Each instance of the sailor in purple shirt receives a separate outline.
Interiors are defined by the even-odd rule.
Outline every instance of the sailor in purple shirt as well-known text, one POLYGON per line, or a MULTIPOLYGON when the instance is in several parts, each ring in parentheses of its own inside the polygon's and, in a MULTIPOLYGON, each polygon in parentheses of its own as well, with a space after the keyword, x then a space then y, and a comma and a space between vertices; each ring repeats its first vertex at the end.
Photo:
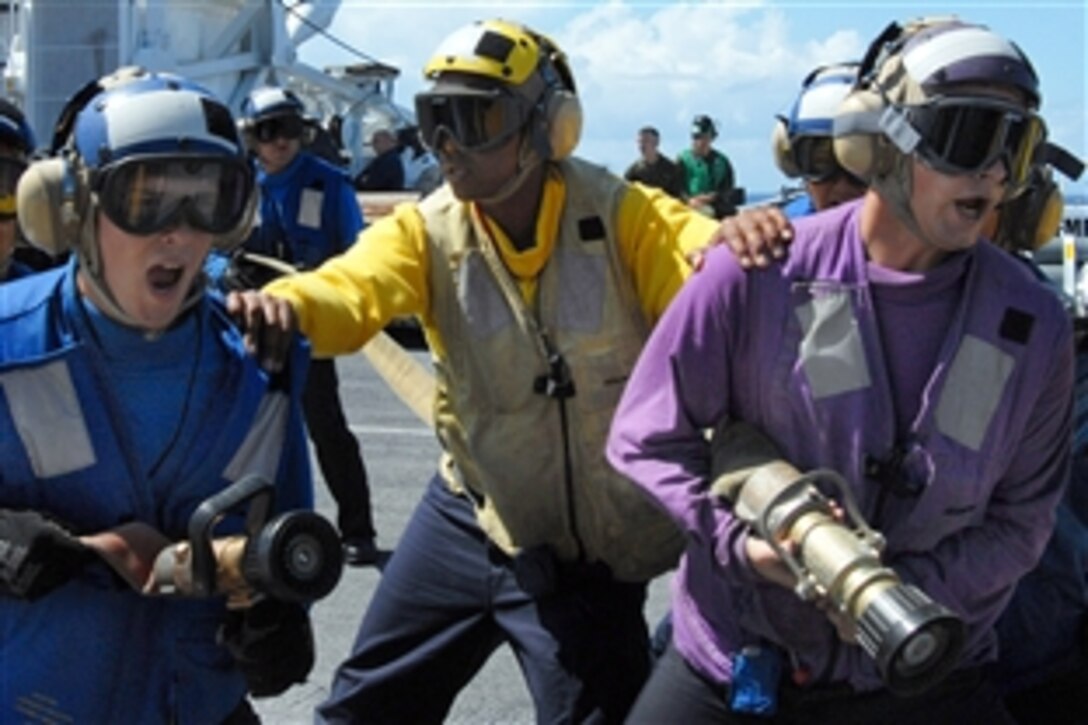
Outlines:
POLYGON ((836 154, 847 169, 871 184, 862 200, 798 221, 788 259, 766 269, 746 271, 728 250, 714 250, 673 302, 640 356, 613 422, 607 453, 612 463, 670 512, 688 535, 688 546, 674 580, 672 644, 632 711, 630 722, 734 722, 745 718, 729 704, 736 664, 747 647, 762 647, 780 658, 778 717, 808 722, 1010 721, 982 667, 997 656, 993 625, 1021 576, 1034 566, 1047 542, 1069 467, 1073 362, 1070 322, 1057 299, 1005 252, 979 240, 987 215, 1025 182, 1035 148, 1045 139, 1035 73, 1019 48, 984 28, 945 19, 891 26, 874 44, 856 87, 836 117, 836 154), (781 559, 733 513, 728 503, 709 494, 710 448, 704 432, 725 420, 743 420, 765 431, 794 468, 831 468, 846 478, 866 520, 888 540, 883 561, 901 577, 965 620, 968 637, 957 670, 945 682, 913 698, 894 697, 850 632, 784 584, 781 559))

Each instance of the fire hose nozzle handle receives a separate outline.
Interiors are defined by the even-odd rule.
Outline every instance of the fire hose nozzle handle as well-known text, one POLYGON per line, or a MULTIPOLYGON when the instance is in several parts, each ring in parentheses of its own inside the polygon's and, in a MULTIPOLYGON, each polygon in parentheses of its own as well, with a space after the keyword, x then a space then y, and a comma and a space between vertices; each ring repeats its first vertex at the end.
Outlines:
POLYGON ((781 455, 774 443, 756 427, 745 422, 724 420, 715 428, 711 441, 712 453, 712 494, 735 502, 740 489, 758 468, 781 460, 781 455))

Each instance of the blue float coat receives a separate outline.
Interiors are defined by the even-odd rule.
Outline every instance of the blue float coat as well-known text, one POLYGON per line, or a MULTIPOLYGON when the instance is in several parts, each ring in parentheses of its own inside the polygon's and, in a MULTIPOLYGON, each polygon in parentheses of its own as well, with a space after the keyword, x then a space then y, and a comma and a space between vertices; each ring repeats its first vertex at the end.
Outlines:
MULTIPOLYGON (((0 508, 33 509, 57 518, 78 534, 96 533, 134 519, 151 525, 173 540, 186 539, 188 521, 198 503, 249 473, 260 473, 276 483, 276 509, 312 508, 312 482, 298 397, 307 362, 306 347, 297 345, 289 365, 290 377, 269 378, 244 351, 241 339, 218 299, 208 295, 176 326, 153 341, 89 311, 75 290, 75 261, 63 267, 0 286, 0 508), (134 410, 159 405, 161 410, 134 410)), ((94 564, 68 583, 33 603, 0 598, 0 722, 47 716, 79 722, 218 722, 228 715, 244 697, 245 683, 226 650, 216 645, 215 634, 225 611, 224 599, 172 599, 145 597, 124 586, 103 564, 94 564)), ((232 514, 216 528, 216 534, 240 530, 241 516, 232 514)))

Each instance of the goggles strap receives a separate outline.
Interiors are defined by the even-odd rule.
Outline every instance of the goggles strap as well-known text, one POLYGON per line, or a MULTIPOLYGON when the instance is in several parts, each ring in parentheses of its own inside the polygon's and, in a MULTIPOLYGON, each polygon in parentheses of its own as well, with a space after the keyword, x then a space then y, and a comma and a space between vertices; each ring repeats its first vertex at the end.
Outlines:
POLYGON ((931 247, 937 247, 934 241, 923 232, 910 204, 913 186, 912 157, 907 154, 897 153, 890 173, 873 179, 872 186, 891 206, 894 212, 915 236, 931 247))
MULTIPOLYGON (((94 300, 104 314, 115 321, 132 328, 144 331, 147 339, 152 340, 161 335, 164 331, 154 331, 146 330, 120 306, 105 280, 104 271, 101 261, 96 221, 98 213, 102 213, 96 194, 92 194, 92 201, 78 233, 80 242, 76 249, 77 270, 88 285, 97 293, 94 300)), ((175 320, 179 319, 192 307, 203 298, 205 286, 209 283, 202 270, 196 277, 193 284, 182 303, 175 320)))
MULTIPOLYGON (((123 310, 110 290, 103 276, 100 263, 91 264, 89 259, 83 254, 77 254, 77 272, 95 293, 93 298, 94 302, 108 318, 132 328, 140 327, 135 320, 123 310)), ((94 251, 89 256, 100 258, 97 239, 91 243, 94 251)))

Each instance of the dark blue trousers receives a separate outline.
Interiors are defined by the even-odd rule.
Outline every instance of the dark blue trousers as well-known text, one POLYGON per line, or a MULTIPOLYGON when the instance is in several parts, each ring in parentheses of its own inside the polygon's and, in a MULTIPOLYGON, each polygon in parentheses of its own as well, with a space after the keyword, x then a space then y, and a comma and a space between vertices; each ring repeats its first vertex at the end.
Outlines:
POLYGON ((367 475, 359 442, 350 428, 344 413, 339 393, 339 381, 334 359, 313 359, 310 364, 307 382, 303 397, 303 406, 307 427, 323 477, 337 505, 337 523, 342 538, 371 538, 375 536, 367 475))
POLYGON ((663 723, 682 723, 686 725, 759 725, 766 722, 781 725, 976 725, 1014 725, 1014 721, 1001 703, 1000 695, 981 669, 954 672, 927 692, 911 698, 896 697, 886 690, 857 694, 845 686, 822 688, 798 688, 785 677, 779 690, 779 707, 773 718, 732 712, 728 704, 728 688, 714 683, 694 670, 670 644, 664 654, 657 660, 652 677, 640 695, 629 717, 628 725, 659 725, 663 723))
POLYGON ((329 699, 318 708, 318 721, 341 723, 440 723, 460 690, 472 679, 495 649, 505 642, 511 646, 527 682, 539 723, 622 722, 647 677, 650 666, 647 629, 643 615, 647 585, 617 582, 604 572, 587 567, 561 566, 553 593, 532 597, 517 584, 512 560, 496 548, 478 527, 471 501, 450 492, 436 475, 431 482, 394 552, 361 624, 351 655, 337 669, 329 699))

